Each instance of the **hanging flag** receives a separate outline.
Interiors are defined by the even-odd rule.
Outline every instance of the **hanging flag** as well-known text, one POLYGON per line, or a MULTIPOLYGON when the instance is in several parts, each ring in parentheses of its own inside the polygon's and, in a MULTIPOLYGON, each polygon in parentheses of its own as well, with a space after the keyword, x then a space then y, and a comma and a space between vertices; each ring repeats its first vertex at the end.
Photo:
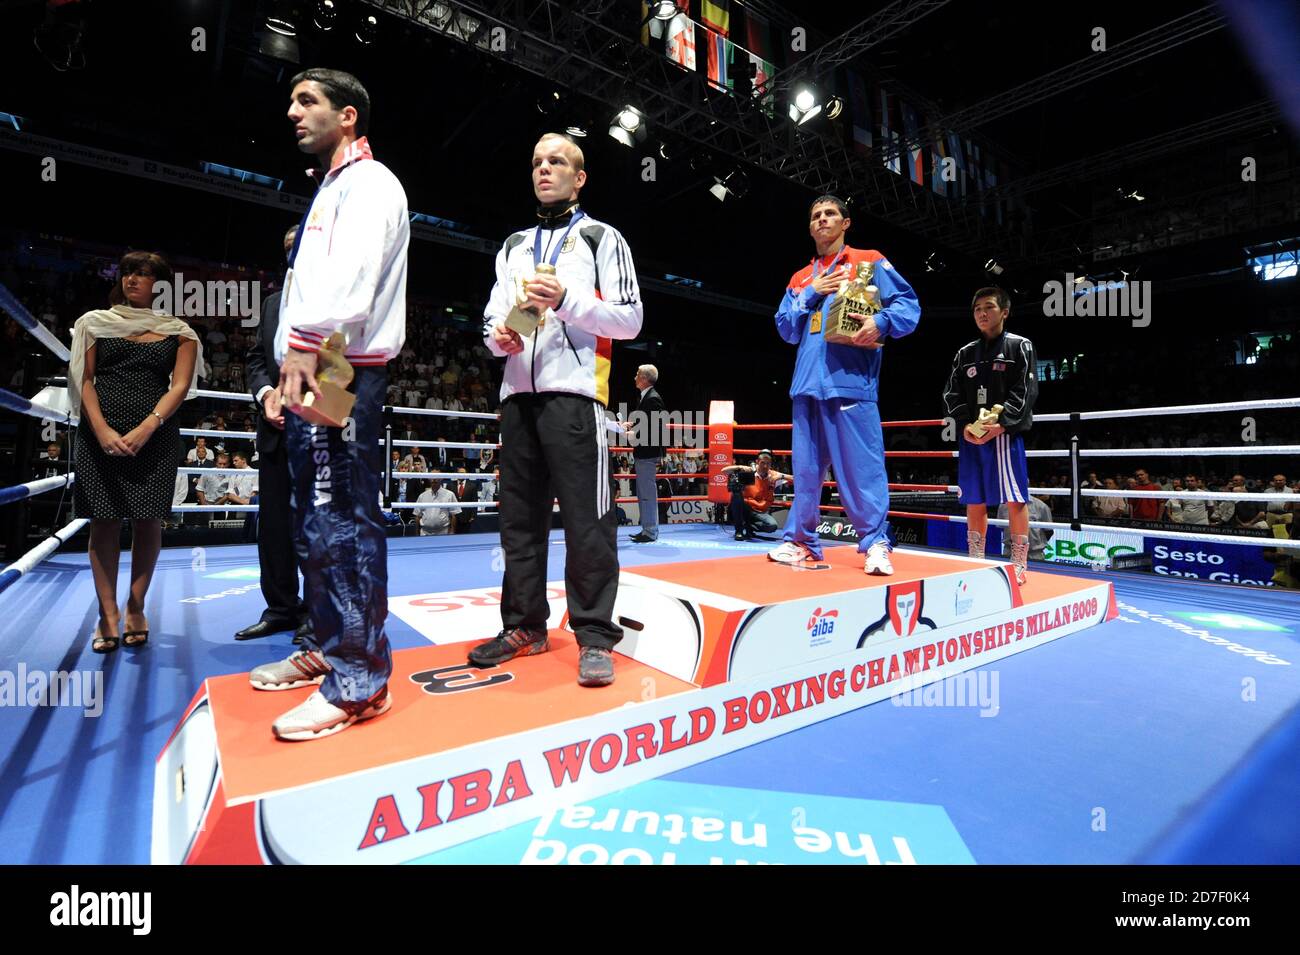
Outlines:
POLYGON ((760 15, 751 10, 745 9, 746 43, 748 50, 770 66, 773 60, 773 49, 771 41, 771 34, 769 22, 760 15))
POLYGON ((865 82, 860 74, 850 69, 847 73, 848 81, 849 103, 852 120, 853 149, 860 154, 870 154, 872 147, 872 121, 869 97, 865 82))
POLYGON ((894 98, 886 91, 882 89, 880 93, 880 109, 881 147, 884 157, 882 161, 884 166, 892 171, 901 175, 902 171, 901 162, 898 149, 900 139, 897 124, 891 113, 894 98))
POLYGON ((729 91, 733 84, 730 68, 731 53, 733 44, 722 35, 706 28, 707 42, 707 69, 709 85, 723 91, 729 91))
POLYGON ((944 160, 949 156, 942 132, 932 144, 932 164, 931 187, 937 194, 945 196, 949 195, 949 186, 953 184, 945 180, 943 175, 946 165, 944 160))
POLYGON ((702 0, 701 11, 701 22, 708 29, 724 37, 728 37, 730 30, 730 15, 728 0, 702 0))
POLYGON ((966 161, 961 139, 956 133, 950 131, 946 134, 949 150, 949 155, 954 159, 957 172, 957 179, 950 184, 949 197, 966 197, 967 191, 966 161))
POLYGON ((901 107, 904 130, 904 134, 907 140, 908 174, 911 181, 919 185, 925 185, 924 166, 924 151, 922 145, 918 140, 920 132, 920 122, 916 110, 907 101, 901 101, 901 107))
MULTIPOLYGON (((697 70, 695 32, 695 23, 684 13, 680 13, 669 22, 667 33, 666 55, 671 60, 686 69, 697 70)), ((683 9, 688 0, 678 0, 679 9, 683 9)))

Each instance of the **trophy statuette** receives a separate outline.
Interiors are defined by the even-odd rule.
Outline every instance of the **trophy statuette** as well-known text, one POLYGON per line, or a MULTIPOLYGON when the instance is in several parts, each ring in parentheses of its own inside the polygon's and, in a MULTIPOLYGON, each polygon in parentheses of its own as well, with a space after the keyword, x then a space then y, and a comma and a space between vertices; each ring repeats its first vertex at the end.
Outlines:
POLYGON ((313 424, 334 427, 342 427, 345 420, 351 416, 356 396, 347 390, 355 375, 354 369, 343 355, 345 344, 341 333, 335 332, 322 345, 318 354, 317 383, 322 394, 319 398, 310 390, 304 394, 301 406, 293 410, 303 419, 313 424))
MULTIPOLYGON (((528 298, 525 286, 529 279, 518 273, 514 278, 515 296, 515 303, 505 321, 505 326, 514 331, 524 338, 530 337, 544 321, 544 313, 535 310, 527 305, 528 298)), ((536 275, 556 275, 556 267, 544 262, 536 265, 536 275)))
POLYGON ((978 437, 983 437, 990 426, 998 424, 998 419, 1003 409, 1003 404, 994 404, 991 409, 980 409, 977 419, 968 426, 970 431, 978 437))
MULTIPOLYGON (((864 321, 852 315, 871 316, 881 311, 879 288, 871 284, 876 264, 869 262, 858 262, 855 277, 842 283, 828 314, 825 327, 825 339, 828 343, 852 345, 854 336, 864 327, 864 321)), ((879 348, 884 342, 878 341, 864 347, 879 348)))

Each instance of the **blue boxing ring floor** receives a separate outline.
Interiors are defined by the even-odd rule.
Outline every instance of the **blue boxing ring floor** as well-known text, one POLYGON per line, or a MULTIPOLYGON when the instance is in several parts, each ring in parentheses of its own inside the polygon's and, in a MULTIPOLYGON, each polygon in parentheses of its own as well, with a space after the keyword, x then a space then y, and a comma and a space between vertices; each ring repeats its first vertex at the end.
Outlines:
MULTIPOLYGON (((1048 863, 1209 862, 1300 862, 1300 665, 1300 593, 1118 574, 1112 575, 1122 618, 945 681, 968 679, 969 697, 944 691, 943 683, 833 718, 543 820, 446 850, 424 862, 603 861, 611 855, 637 861, 719 861, 1048 863), (654 853, 638 849, 632 828, 616 825, 619 812, 635 808, 695 821, 695 834, 655 833, 654 853), (701 821, 725 818, 742 827, 765 823, 767 845, 720 843, 701 821), (572 849, 559 835, 583 840, 572 849)), ((87 556, 56 554, 0 597, 0 863, 148 863, 154 762, 203 678, 246 670, 291 652, 291 633, 236 644, 233 632, 257 620, 263 607, 253 546, 163 551, 146 606, 152 629, 149 648, 96 656, 89 647, 96 614, 87 556), (87 715, 87 707, 33 705, 19 677, 48 671, 76 672, 87 684, 102 672, 101 714, 87 715)), ((498 540, 485 535, 389 540, 390 595, 396 597, 499 586, 498 540)), ((759 553, 772 544, 736 542, 712 525, 668 525, 655 544, 632 545, 620 529, 620 561, 627 567, 759 553)), ((391 613, 388 630, 394 649, 424 645, 430 639, 391 613)), ((549 579, 563 579, 563 535, 552 534, 549 579)), ((130 562, 123 556, 121 594, 130 562)))

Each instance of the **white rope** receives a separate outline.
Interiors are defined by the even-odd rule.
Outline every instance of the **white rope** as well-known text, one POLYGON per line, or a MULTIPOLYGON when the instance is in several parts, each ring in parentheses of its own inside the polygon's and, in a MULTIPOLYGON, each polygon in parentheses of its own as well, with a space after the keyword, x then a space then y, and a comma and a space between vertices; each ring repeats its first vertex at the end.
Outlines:
POLYGON ((196 389, 196 396, 202 398, 206 398, 227 399, 235 401, 244 401, 255 402, 255 397, 250 393, 233 393, 201 389, 196 389))
POLYGON ((232 504, 210 505, 184 504, 173 506, 172 511, 176 513, 193 512, 221 512, 225 511, 238 512, 256 512, 260 507, 256 504, 240 505, 232 504))
POLYGON ((426 472, 407 472, 391 471, 393 481, 416 479, 436 479, 459 480, 490 481, 496 479, 496 475, 492 473, 426 472))
POLYGON ((435 509, 458 508, 473 508, 477 509, 495 507, 499 506, 497 501, 487 501, 485 502, 393 502, 389 504, 387 509, 435 509))
MULTIPOLYGON (((1281 539, 1266 537, 1249 537, 1221 534, 1210 534, 1137 528, 1109 525, 1080 524, 1080 530, 1108 533, 1223 543, 1238 545, 1253 545, 1269 548, 1300 549, 1300 540, 1281 539)), ((1070 523, 1029 521, 1031 527, 1068 531, 1073 529, 1070 523)), ((952 515, 932 515, 953 522, 966 523, 968 519, 964 516, 952 515)), ((1001 526, 1009 526, 1009 519, 987 518, 987 523, 1001 526)))
POLYGON ((259 469, 251 467, 241 469, 236 468, 198 467, 177 467, 179 473, 200 475, 207 474, 230 475, 255 475, 259 474, 259 469))
POLYGON ((1191 414, 1293 408, 1300 408, 1300 397, 1286 399, 1266 399, 1219 403, 1096 411, 1079 413, 1082 420, 1191 414))
POLYGON ((90 522, 88 518, 78 518, 69 523, 0 571, 0 592, 5 589, 35 567, 90 522))
POLYGON ((467 418, 490 420, 499 420, 499 415, 495 413, 487 413, 462 411, 462 412, 403 406, 391 406, 391 412, 398 414, 434 416, 456 418, 460 417, 467 418))
POLYGON ((24 489, 28 492, 21 497, 15 498, 14 503, 20 500, 29 499, 43 493, 71 485, 75 477, 75 472, 71 472, 65 475, 60 475, 39 479, 0 490, 5 492, 14 491, 20 488, 24 489))
POLYGON ((256 432, 245 432, 219 431, 211 429, 179 429, 179 433, 184 436, 207 437, 228 437, 251 440, 256 438, 256 432))
MULTIPOLYGON (((402 440, 394 439, 391 444, 395 447, 436 448, 444 448, 453 449, 460 448, 467 449, 474 448, 495 450, 499 448, 500 444, 490 444, 455 442, 422 441, 402 440)), ((384 445, 384 440, 380 439, 379 444, 384 445)))
MULTIPOLYGON (((1246 456, 1294 454, 1300 453, 1300 445, 1276 445, 1272 446, 1204 447, 1180 448, 1115 449, 1081 448, 1079 455, 1093 457, 1187 457, 1200 455, 1213 456, 1248 455, 1246 456)), ((1034 456, 1035 452, 1029 451, 1029 455, 1034 456)))
POLYGON ((1118 490, 1081 488, 1080 495, 1093 497, 1150 498, 1185 500, 1226 501, 1253 501, 1294 503, 1300 505, 1300 494, 1279 492, 1259 493, 1246 491, 1238 492, 1211 492, 1118 490))

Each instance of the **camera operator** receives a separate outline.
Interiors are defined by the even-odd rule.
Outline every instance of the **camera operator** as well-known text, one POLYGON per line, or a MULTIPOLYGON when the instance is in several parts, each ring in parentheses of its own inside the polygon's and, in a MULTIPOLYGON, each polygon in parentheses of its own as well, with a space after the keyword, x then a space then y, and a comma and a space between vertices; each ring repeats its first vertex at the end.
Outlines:
POLYGON ((728 488, 731 493, 730 518, 735 530, 735 540, 752 540, 756 533, 772 533, 778 530, 778 523, 772 513, 775 506, 774 491, 777 484, 787 482, 793 484, 793 477, 771 469, 772 455, 770 451, 760 451, 754 466, 744 465, 732 465, 723 469, 728 475, 728 488))

